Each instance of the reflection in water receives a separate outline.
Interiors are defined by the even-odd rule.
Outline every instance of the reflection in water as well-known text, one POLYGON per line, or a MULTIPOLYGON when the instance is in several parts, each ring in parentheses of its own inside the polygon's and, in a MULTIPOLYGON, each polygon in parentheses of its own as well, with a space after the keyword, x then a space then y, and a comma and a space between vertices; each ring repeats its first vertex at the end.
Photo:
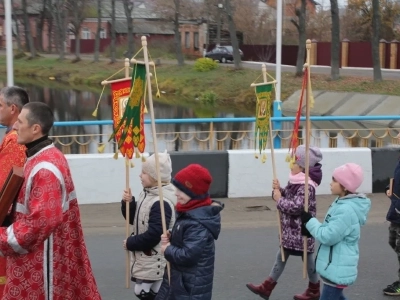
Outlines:
MULTIPOLYGON (((92 115, 98 101, 100 94, 88 91, 82 91, 65 88, 53 88, 34 83, 27 83, 16 79, 16 84, 26 89, 30 96, 31 101, 40 101, 49 105, 53 110, 56 121, 82 121, 95 119, 92 115)), ((161 139, 158 143, 160 151, 167 149, 170 151, 176 151, 184 149, 193 150, 199 148, 198 142, 193 137, 192 132, 198 132, 196 139, 206 139, 211 126, 207 123, 199 123, 197 124, 156 124, 157 133, 165 133, 165 139, 175 141, 167 144, 161 139), (180 136, 180 138, 176 138, 175 132, 183 132, 180 136)), ((97 139, 96 143, 90 143, 88 153, 97 153, 97 143, 107 142, 109 136, 112 132, 112 125, 97 125, 95 126, 64 126, 52 127, 51 136, 81 136, 76 139, 81 143, 86 143, 88 139, 87 135, 96 134, 105 134, 97 139)), ((190 118, 205 117, 205 111, 202 109, 171 105, 155 102, 154 107, 155 119, 177 119, 190 118)), ((111 120, 111 96, 108 89, 106 89, 99 106, 97 120, 111 120)), ((224 131, 229 131, 233 129, 249 130, 253 129, 253 123, 215 123, 213 130, 224 131)), ((64 145, 70 145, 70 149, 71 153, 81 153, 79 144, 74 142, 72 137, 63 137, 58 140, 64 145)), ((208 117, 244 117, 249 115, 215 111, 208 113, 208 117)), ((151 152, 153 145, 149 143, 152 139, 151 127, 149 124, 145 126, 146 139, 149 141, 146 146, 146 151, 151 152)), ((224 142, 224 148, 229 147, 230 140, 228 137, 224 142)), ((6 79, 0 79, 0 88, 6 85, 6 79)), ((105 152, 113 152, 112 147, 107 147, 105 152)), ((146 114, 145 119, 151 118, 149 114, 146 114)))
MULTIPOLYGON (((26 83, 16 80, 16 84, 27 89, 32 101, 39 101, 47 103, 53 110, 57 121, 76 121, 95 120, 92 115, 100 94, 87 91, 80 91, 65 87, 54 88, 34 82, 26 83)), ((330 126, 323 122, 314 122, 312 131, 311 144, 321 147, 336 147, 383 146, 393 143, 394 139, 385 135, 386 124, 378 125, 367 122, 338 122, 330 126), (369 137, 371 132, 368 128, 381 128, 373 132, 378 136, 384 136, 384 138, 369 137), (343 126, 347 128, 351 125, 353 129, 346 130, 343 126), (356 136, 352 137, 357 129, 359 130, 356 136)), ((195 124, 158 124, 157 127, 159 152, 165 149, 169 151, 196 150, 209 150, 210 142, 200 142, 208 139, 210 130, 210 123, 199 123, 195 124), (177 132, 181 132, 178 137, 177 132)), ((57 139, 61 143, 59 147, 66 153, 98 153, 98 148, 99 143, 107 142, 112 130, 112 125, 98 125, 94 126, 53 127, 51 136, 64 136, 57 139), (90 135, 97 135, 92 143, 90 135)), ((212 149, 254 149, 254 123, 214 123, 212 130, 215 134, 212 144, 212 149), (243 137, 244 130, 249 132, 243 137)), ((156 119, 178 119, 204 117, 245 117, 249 115, 228 113, 215 110, 211 112, 202 107, 191 108, 183 106, 169 105, 156 102, 154 109, 156 119)), ((111 97, 107 88, 99 107, 97 119, 102 120, 111 120, 111 97)), ((283 139, 282 146, 287 147, 294 122, 283 122, 280 135, 283 139)), ((146 143, 146 152, 153 152, 151 127, 148 123, 145 127, 146 143)), ((114 145, 108 144, 105 150, 106 154, 115 152, 114 145)), ((0 87, 5 86, 6 80, 0 79, 0 87)), ((299 135, 304 136, 304 126, 299 135)), ((3 130, 0 130, 0 138, 4 135, 3 130)), ((144 118, 148 119, 150 115, 146 114, 144 118)), ((398 135, 395 131, 392 136, 398 135)))

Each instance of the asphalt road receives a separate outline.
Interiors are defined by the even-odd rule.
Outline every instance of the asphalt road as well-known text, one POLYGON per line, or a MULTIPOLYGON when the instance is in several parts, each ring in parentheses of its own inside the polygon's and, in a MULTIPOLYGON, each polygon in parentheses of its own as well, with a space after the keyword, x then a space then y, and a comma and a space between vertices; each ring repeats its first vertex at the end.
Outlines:
MULTIPOLYGON (((261 204, 273 207, 272 202, 259 199, 254 200, 234 200, 229 199, 223 217, 223 229, 216 245, 217 250, 214 283, 213 299, 222 300, 228 300, 232 299, 241 300, 262 299, 249 292, 245 286, 247 282, 259 283, 267 276, 273 263, 278 246, 277 229, 275 224, 276 216, 275 211, 249 211, 248 206, 261 204)), ((82 206, 82 217, 86 239, 95 276, 103 299, 108 300, 134 299, 132 285, 129 290, 125 288, 124 269, 125 257, 122 247, 122 243, 124 232, 123 222, 119 213, 118 203, 108 205, 82 206)), ((397 269, 398 265, 396 256, 392 251, 387 243, 387 224, 384 219, 388 203, 382 195, 373 196, 373 205, 367 225, 363 228, 360 249, 359 275, 356 284, 346 289, 345 293, 349 300, 379 300, 388 299, 381 292, 384 287, 396 280, 397 269)), ((293 299, 293 295, 306 288, 307 280, 302 279, 302 266, 301 259, 297 257, 291 257, 288 262, 287 267, 278 284, 270 300, 286 300, 293 299)), ((332 198, 331 196, 319 196, 319 211, 318 218, 322 218, 332 198)))
MULTIPOLYGON (((249 292, 245 286, 246 282, 259 282, 267 276, 274 260, 278 245, 276 227, 265 228, 223 229, 216 245, 217 251, 214 284, 213 299, 222 300, 241 300, 262 299, 249 292)), ((348 288, 345 293, 348 299, 371 300, 382 300, 387 298, 382 294, 381 290, 396 279, 396 271, 397 258, 387 244, 387 224, 379 224, 367 225, 362 232, 360 248, 361 253, 358 279, 354 286, 348 288)), ((108 300, 133 299, 133 285, 129 290, 125 288, 124 269, 124 254, 121 248, 123 234, 108 233, 100 235, 87 235, 86 240, 95 276, 103 299, 108 300)), ((305 288, 307 281, 302 278, 302 268, 301 259, 297 257, 291 257, 283 274, 270 300, 286 300, 293 299, 293 295, 305 288)))
MULTIPOLYGON (((355 77, 360 77, 373 78, 373 70, 369 68, 341 68, 340 71, 340 76, 355 77)), ((395 80, 400 79, 400 70, 394 70, 382 69, 382 75, 383 79, 390 80, 395 80)), ((331 69, 329 66, 311 66, 311 74, 319 74, 330 75, 331 69)), ((248 62, 243 62, 243 66, 246 68, 256 69, 260 69, 260 63, 248 62)), ((282 72, 295 73, 295 66, 288 66, 284 65, 286 66, 282 66, 282 72)), ((271 70, 275 71, 275 64, 267 64, 267 68, 271 70)))

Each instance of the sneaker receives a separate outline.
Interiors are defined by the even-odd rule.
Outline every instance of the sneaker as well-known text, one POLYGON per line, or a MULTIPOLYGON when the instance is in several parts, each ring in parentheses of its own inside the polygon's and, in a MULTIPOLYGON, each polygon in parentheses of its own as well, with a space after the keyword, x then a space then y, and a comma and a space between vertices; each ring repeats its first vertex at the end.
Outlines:
POLYGON ((398 281, 397 281, 392 284, 387 286, 383 291, 385 295, 395 296, 399 296, 400 294, 400 282, 398 281))

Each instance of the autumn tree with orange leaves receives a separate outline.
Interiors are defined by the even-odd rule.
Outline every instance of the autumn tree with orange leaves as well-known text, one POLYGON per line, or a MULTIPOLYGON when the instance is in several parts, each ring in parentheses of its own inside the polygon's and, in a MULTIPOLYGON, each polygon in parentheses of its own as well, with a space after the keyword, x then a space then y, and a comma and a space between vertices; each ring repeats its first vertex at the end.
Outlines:
MULTIPOLYGON (((342 17, 341 23, 343 26, 342 37, 347 38, 352 41, 370 41, 372 37, 372 19, 373 13, 372 4, 372 0, 348 0, 348 7, 345 16, 342 17)), ((396 39, 400 39, 400 3, 395 1, 379 0, 379 5, 381 18, 381 22, 379 39, 384 39, 388 41, 396 39)))

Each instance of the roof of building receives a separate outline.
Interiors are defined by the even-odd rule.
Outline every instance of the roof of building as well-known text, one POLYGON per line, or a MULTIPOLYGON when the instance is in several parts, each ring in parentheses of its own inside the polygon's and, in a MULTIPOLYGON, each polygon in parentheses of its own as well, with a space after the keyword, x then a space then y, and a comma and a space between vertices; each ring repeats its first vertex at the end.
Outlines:
MULTIPOLYGON (((133 25, 133 33, 138 34, 153 34, 170 35, 174 34, 173 24, 169 22, 155 21, 140 21, 134 20, 133 25)), ((124 34, 128 33, 127 24, 127 20, 116 20, 115 25, 116 29, 116 33, 120 34, 124 34)))
MULTIPOLYGON (((143 5, 138 5, 140 6, 135 6, 132 10, 132 18, 137 19, 159 19, 161 18, 161 14, 156 12, 150 7, 146 7, 143 5)), ((122 1, 120 2, 116 1, 115 4, 115 15, 116 19, 122 18, 126 18, 124 6, 122 1)), ((111 1, 106 1, 102 3, 102 17, 110 17, 111 15, 112 10, 111 1)))

